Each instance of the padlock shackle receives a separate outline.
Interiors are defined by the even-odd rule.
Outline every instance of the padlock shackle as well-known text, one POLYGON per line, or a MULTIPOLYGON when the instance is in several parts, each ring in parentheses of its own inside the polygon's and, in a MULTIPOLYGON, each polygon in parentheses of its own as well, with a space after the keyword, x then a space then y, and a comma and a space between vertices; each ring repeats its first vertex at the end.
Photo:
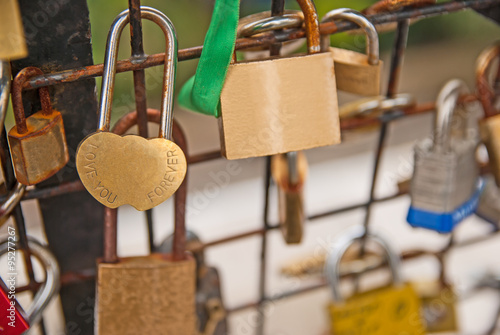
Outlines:
POLYGON ((478 96, 483 108, 485 118, 494 116, 498 114, 498 112, 495 108, 494 104, 494 100, 500 87, 500 63, 497 69, 497 72, 494 78, 493 87, 489 84, 489 77, 492 65, 495 59, 500 58, 500 42, 496 42, 496 43, 483 50, 476 61, 476 88, 478 96))
POLYGON ((339 115, 341 119, 346 119, 356 117, 372 117, 380 115, 387 111, 397 109, 405 109, 413 106, 417 103, 415 97, 411 94, 401 93, 403 94, 398 94, 393 97, 389 98, 383 95, 361 99, 342 105, 339 109, 339 115))
MULTIPOLYGON (((298 28, 302 26, 304 22, 304 17, 301 11, 286 10, 284 14, 277 16, 270 16, 247 23, 239 25, 237 31, 237 37, 251 37, 254 35, 274 30, 285 29, 298 28)), ((270 14, 272 12, 269 11, 256 14, 253 14, 242 19, 243 20, 251 19, 260 15, 270 14)), ((236 54, 236 49, 233 53, 232 63, 236 63, 237 59, 236 54)))
MULTIPOLYGON (((237 31, 237 37, 251 37, 254 35, 266 32, 282 29, 300 28, 304 22, 304 17, 303 12, 296 10, 286 10, 282 15, 265 17, 251 22, 239 25, 237 31)), ((250 19, 258 15, 266 15, 272 13, 269 11, 246 16, 244 19, 250 19)))
MULTIPOLYGON (((28 241, 28 245, 31 255, 38 259, 45 271, 45 280, 35 295, 32 303, 28 309, 25 309, 30 327, 32 327, 40 320, 43 312, 55 295, 59 292, 60 284, 60 270, 55 256, 45 247, 38 242, 30 238, 28 241)), ((0 257, 9 251, 9 242, 6 240, 0 243, 0 257)))
POLYGON ((285 154, 287 160, 288 172, 288 181, 291 185, 295 185, 299 183, 300 179, 299 169, 298 164, 298 152, 289 152, 285 154))
POLYGON ((14 188, 10 190, 4 202, 1 203, 0 208, 0 227, 5 223, 13 209, 19 204, 23 197, 26 189, 26 185, 16 182, 14 188))
MULTIPOLYGON (((2 125, 5 123, 6 112, 7 112, 11 87, 11 67, 9 61, 0 61, 0 121, 2 125)), ((0 127, 0 134, 1 134, 5 127, 0 127)))
POLYGON ((304 23, 305 27, 308 50, 308 54, 313 54, 321 52, 320 47, 320 40, 319 21, 317 13, 314 2, 311 0, 297 0, 297 1, 304 15, 304 23))
MULTIPOLYGON (((355 10, 348 8, 339 8, 329 12, 322 17, 321 23, 329 22, 340 19, 355 23, 362 29, 364 30, 366 37, 366 52, 368 59, 368 63, 371 65, 377 65, 379 62, 379 42, 378 33, 374 25, 361 13, 355 10)), ((330 46, 330 35, 322 35, 321 40, 321 49, 323 52, 327 51, 330 46)))
MULTIPOLYGON (((28 132, 23 102, 22 99, 22 92, 24 83, 35 76, 39 76, 44 74, 38 67, 26 67, 19 72, 14 79, 12 85, 12 102, 17 132, 20 134, 24 134, 28 132)), ((52 108, 49 91, 47 87, 41 87, 38 89, 42 110, 42 114, 47 116, 52 114, 52 108)))
POLYGON ((238 29, 237 37, 249 37, 256 34, 274 30, 299 27, 302 23, 297 22, 302 17, 305 28, 308 50, 309 54, 320 53, 320 37, 318 16, 313 0, 297 0, 302 12, 301 14, 285 13, 285 14, 262 19, 249 23, 238 29))
MULTIPOLYGON (((172 135, 173 111, 173 105, 174 99, 173 95, 175 82, 177 59, 177 38, 174 26, 168 17, 159 10, 145 6, 141 6, 141 18, 155 22, 161 28, 165 35, 166 41, 164 76, 162 94, 160 127, 158 137, 170 140, 172 135)), ((115 79, 119 44, 121 34, 124 28, 130 21, 128 9, 118 15, 112 25, 108 34, 105 57, 99 109, 98 131, 109 131, 110 125, 111 110, 115 79)))
MULTIPOLYGON (((458 100, 460 95, 467 94, 469 91, 464 81, 458 79, 454 79, 447 82, 440 91, 437 98, 436 105, 435 126, 433 142, 433 150, 440 152, 447 152, 451 149, 450 145, 451 127, 453 116, 456 110, 458 100)), ((466 121, 465 116, 461 115, 465 123, 466 121)))
POLYGON ((398 255, 386 241, 379 235, 369 232, 365 235, 364 227, 360 226, 355 226, 349 230, 334 242, 329 250, 325 264, 324 271, 326 277, 328 281, 332 292, 333 300, 338 303, 345 301, 340 294, 340 269, 341 259, 351 245, 357 241, 364 239, 374 241, 385 250, 394 283, 398 285, 403 283, 401 275, 399 271, 400 267, 400 259, 398 255))
MULTIPOLYGON (((186 227, 185 222, 188 172, 174 196, 174 240, 172 254, 172 260, 177 261, 186 260, 186 227)), ((105 227, 104 238, 105 242, 103 263, 114 263, 118 261, 116 244, 117 240, 117 226, 116 209, 112 209, 105 208, 105 227)), ((137 110, 125 115, 117 121, 112 130, 112 132, 118 135, 123 135, 133 126, 137 124, 137 110)), ((173 140, 185 154, 189 158, 188 151, 187 141, 183 131, 179 125, 174 119, 173 124, 173 140)), ((162 114, 158 109, 147 108, 147 117, 149 122, 160 123, 162 119, 162 114)))

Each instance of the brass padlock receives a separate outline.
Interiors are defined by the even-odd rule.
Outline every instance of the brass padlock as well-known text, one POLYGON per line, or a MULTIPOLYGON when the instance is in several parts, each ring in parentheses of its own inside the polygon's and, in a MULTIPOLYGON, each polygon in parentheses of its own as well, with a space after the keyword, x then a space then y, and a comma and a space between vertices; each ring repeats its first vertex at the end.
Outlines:
POLYGON ((46 87, 39 88, 39 93, 42 109, 26 119, 22 99, 22 85, 30 78, 37 75, 43 75, 42 71, 35 67, 27 67, 19 72, 13 82, 12 89, 12 100, 16 125, 9 131, 8 136, 16 177, 19 182, 25 185, 34 185, 48 179, 59 171, 65 166, 69 159, 64 127, 61 113, 52 109, 49 92, 46 87))
POLYGON ((120 34, 129 21, 128 11, 122 12, 115 20, 108 35, 107 50, 105 59, 98 128, 97 132, 86 137, 78 146, 76 157, 77 170, 84 186, 95 199, 107 207, 114 208, 128 204, 141 211, 153 208, 172 196, 182 183, 187 169, 186 158, 179 146, 170 140, 172 131, 173 111, 173 95, 177 57, 177 40, 175 30, 169 18, 155 8, 143 7, 141 17, 153 21, 163 30, 166 40, 166 47, 161 109, 162 114, 158 138, 148 139, 133 135, 121 136, 109 132, 110 117, 120 34))
POLYGON ((307 161, 303 152, 290 152, 290 153, 273 156, 271 162, 271 169, 273 178, 277 186, 278 192, 278 198, 279 220, 282 233, 287 244, 295 244, 300 243, 302 239, 305 219, 303 196, 303 187, 307 173, 307 161))
MULTIPOLYGON (((309 54, 285 58, 273 57, 266 59, 233 63, 229 67, 220 100, 221 117, 219 121, 221 138, 221 145, 224 156, 229 159, 236 159, 271 155, 340 143, 340 133, 335 79, 332 54, 328 52, 320 53, 319 40, 319 25, 315 8, 312 0, 297 0, 304 12, 309 54)), ((279 17, 272 17, 276 22, 291 21, 279 17)), ((277 29, 282 29, 284 25, 276 24, 277 29)), ((256 29, 249 29, 255 33, 256 29)))
MULTIPOLYGON (((197 276, 196 285, 196 311, 198 319, 198 328, 199 334, 208 335, 224 335, 229 334, 225 308, 223 302, 219 272, 215 267, 208 266, 205 261, 204 251, 200 247, 202 243, 199 237, 193 232, 188 230, 186 233, 187 244, 187 248, 193 250, 193 255, 196 261, 197 276)), ((171 252, 174 239, 174 235, 169 235, 158 248, 159 252, 167 253, 171 252)), ((179 210, 178 214, 184 219, 184 212, 181 208, 176 206, 176 210, 179 210)))
POLYGON ((352 9, 346 8, 340 8, 328 12, 323 18, 321 22, 323 23, 341 19, 355 23, 361 27, 366 33, 366 55, 346 49, 336 48, 330 47, 330 35, 323 35, 321 41, 321 50, 325 52, 329 50, 333 54, 337 87, 340 90, 356 94, 365 95, 380 95, 380 89, 381 74, 383 62, 379 60, 379 43, 377 30, 371 22, 361 13, 352 9))
POLYGON ((2 46, 0 49, 0 60, 12 60, 26 57, 28 54, 24 32, 22 19, 17 0, 2 0, 0 3, 0 45, 2 46))
POLYGON ((497 73, 497 71, 493 72, 492 66, 495 60, 500 58, 500 41, 483 51, 478 58, 476 69, 476 87, 478 96, 484 111, 484 118, 479 121, 479 127, 481 138, 487 149, 489 158, 489 163, 496 183, 500 188, 500 113, 496 105, 499 86, 500 81, 498 77, 494 78, 494 84, 490 86, 490 81, 491 73, 497 73))
POLYGON ((403 283, 399 270, 400 266, 400 261, 399 257, 386 241, 379 236, 372 233, 365 234, 363 227, 356 227, 343 235, 332 245, 325 264, 325 274, 332 290, 333 302, 327 307, 331 321, 331 334, 338 335, 356 334, 371 335, 403 334, 412 335, 421 335, 425 334, 420 312, 420 301, 413 287, 409 284, 403 283), (388 286, 356 294, 347 299, 343 299, 340 292, 340 265, 342 257, 347 250, 353 243, 363 239, 367 242, 373 241, 383 248, 387 256, 393 279, 393 283, 388 286))
MULTIPOLYGON (((121 258, 117 257, 116 246, 117 221, 116 210, 105 208, 105 253, 103 259, 98 261, 96 316, 95 333, 99 335, 155 334, 176 335, 181 334, 196 335, 195 291, 196 283, 196 264, 194 259, 186 250, 184 211, 179 205, 184 204, 187 192, 186 178, 175 195, 175 225, 173 241, 173 250, 169 253, 155 253, 148 256, 121 258)), ((123 134, 137 121, 137 113, 133 112, 118 122, 114 130, 118 134, 123 134)), ((161 124, 163 113, 148 108, 148 120, 161 124)), ((177 128, 174 124, 173 130, 175 138, 177 128)))

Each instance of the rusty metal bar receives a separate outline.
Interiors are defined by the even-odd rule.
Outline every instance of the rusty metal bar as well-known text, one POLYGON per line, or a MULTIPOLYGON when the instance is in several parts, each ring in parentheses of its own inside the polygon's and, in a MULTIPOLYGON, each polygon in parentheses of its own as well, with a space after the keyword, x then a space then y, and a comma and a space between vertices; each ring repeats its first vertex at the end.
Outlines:
MULTIPOLYGON (((406 19, 419 18, 427 18, 455 12, 467 9, 483 9, 491 7, 495 5, 500 5, 500 0, 469 0, 467 1, 451 1, 430 6, 404 10, 400 12, 377 14, 369 17, 370 21, 375 24, 382 24, 401 21, 406 19)), ((51 73, 35 77, 23 86, 24 89, 31 89, 63 83, 71 82, 101 76, 103 72, 103 64, 99 64, 80 68, 51 73)), ((303 38, 306 33, 302 30, 293 30, 276 36, 272 33, 264 33, 256 37, 237 39, 236 44, 237 50, 259 46, 269 46, 275 43, 284 42, 289 40, 303 38)), ((143 63, 137 63, 130 59, 119 61, 117 65, 117 72, 124 72, 138 70, 160 65, 164 64, 164 53, 147 56, 143 63)), ((360 28, 353 23, 346 21, 339 22, 330 22, 319 25, 321 34, 331 34, 360 28)), ((198 46, 185 49, 179 50, 178 55, 178 60, 183 61, 198 58, 201 54, 202 46, 198 46)))

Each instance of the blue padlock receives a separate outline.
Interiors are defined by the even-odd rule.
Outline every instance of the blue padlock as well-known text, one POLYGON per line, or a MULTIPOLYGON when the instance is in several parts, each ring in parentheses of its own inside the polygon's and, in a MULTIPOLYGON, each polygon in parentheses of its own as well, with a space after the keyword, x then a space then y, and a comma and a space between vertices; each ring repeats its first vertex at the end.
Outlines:
POLYGON ((414 148, 414 157, 415 163, 413 176, 410 189, 411 203, 407 218, 411 226, 431 229, 441 233, 450 233, 454 227, 464 219, 474 213, 477 207, 484 183, 479 176, 479 168, 475 155, 479 140, 476 132, 468 132, 467 125, 471 114, 466 108, 457 108, 459 95, 469 93, 464 81, 454 79, 448 82, 439 93, 436 104, 437 108, 435 120, 435 129, 432 138, 427 138, 417 143, 414 148), (458 132, 460 136, 454 136, 453 132, 458 132))

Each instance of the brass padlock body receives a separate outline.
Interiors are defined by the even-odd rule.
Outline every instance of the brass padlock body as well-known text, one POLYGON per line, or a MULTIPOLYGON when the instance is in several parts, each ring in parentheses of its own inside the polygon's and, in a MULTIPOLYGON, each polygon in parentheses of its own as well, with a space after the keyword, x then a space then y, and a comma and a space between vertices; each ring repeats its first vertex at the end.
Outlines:
POLYGON ((413 287, 409 284, 405 284, 400 286, 390 286, 369 291, 357 294, 347 299, 341 303, 331 303, 328 308, 331 319, 331 335, 348 335, 352 334, 375 335, 401 334, 412 335, 424 335, 425 333, 420 318, 420 301, 413 287))
POLYGON ((355 94, 371 96, 379 95, 381 87, 380 86, 383 62, 379 60, 377 65, 373 65, 369 64, 367 55, 353 51, 339 48, 330 47, 330 51, 333 55, 335 66, 335 70, 336 82, 338 90, 349 92, 355 94))
POLYGON ((97 296, 96 305, 98 313, 96 328, 96 333, 103 335, 135 335, 139 334, 196 335, 196 315, 194 302, 196 282, 196 266, 194 258, 190 256, 185 260, 177 261, 170 261, 161 254, 152 254, 148 256, 138 257, 120 258, 118 263, 112 264, 98 262, 97 296))
POLYGON ((492 173, 495 179, 496 184, 500 186, 500 114, 492 116, 479 121, 479 127, 481 139, 485 145, 487 149, 492 173))
POLYGON ((230 64, 221 96, 221 115, 220 119, 222 152, 227 159, 238 159, 252 157, 273 155, 286 152, 297 151, 340 143, 340 132, 335 78, 334 74, 333 55, 329 52, 283 58, 273 58, 230 64))
POLYGON ((40 111, 30 116, 26 120, 28 131, 27 133, 21 134, 17 131, 17 127, 13 127, 8 134, 9 141, 16 177, 20 183, 27 185, 33 185, 47 179, 52 176, 64 167, 69 159, 64 128, 61 113, 53 110, 52 114, 47 116, 40 111))

